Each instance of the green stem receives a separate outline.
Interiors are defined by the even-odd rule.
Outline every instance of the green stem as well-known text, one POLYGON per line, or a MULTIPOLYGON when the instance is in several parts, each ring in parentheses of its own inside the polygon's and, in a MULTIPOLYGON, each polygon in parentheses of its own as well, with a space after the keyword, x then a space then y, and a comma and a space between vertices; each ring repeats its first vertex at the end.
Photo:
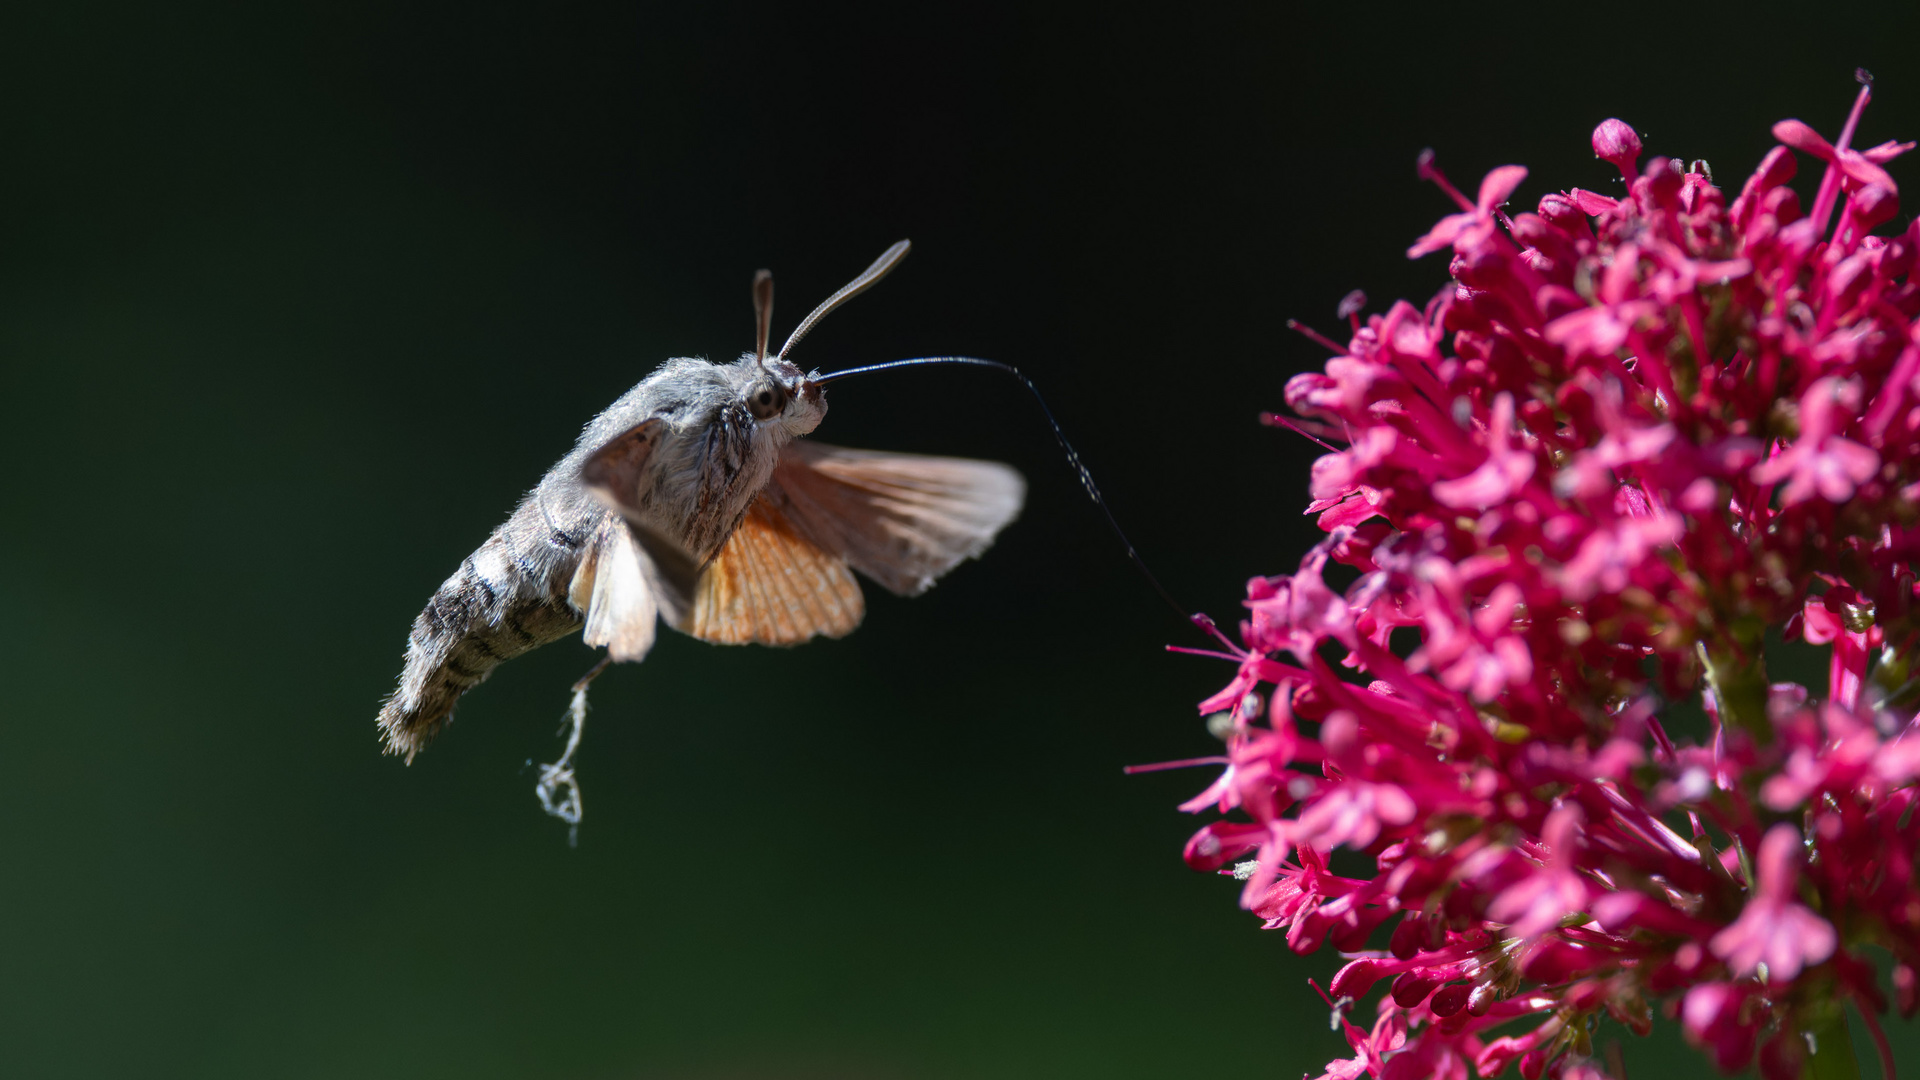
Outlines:
POLYGON ((1849 1031, 1843 1001, 1835 999, 1808 1016, 1809 1023, 1805 1030, 1812 1037, 1806 1073, 1807 1080, 1860 1080, 1860 1071, 1849 1031))
POLYGON ((1760 643, 1756 641, 1711 649, 1702 641, 1697 647, 1723 723, 1747 731, 1759 746, 1769 745, 1774 733, 1767 712, 1769 685, 1760 643))

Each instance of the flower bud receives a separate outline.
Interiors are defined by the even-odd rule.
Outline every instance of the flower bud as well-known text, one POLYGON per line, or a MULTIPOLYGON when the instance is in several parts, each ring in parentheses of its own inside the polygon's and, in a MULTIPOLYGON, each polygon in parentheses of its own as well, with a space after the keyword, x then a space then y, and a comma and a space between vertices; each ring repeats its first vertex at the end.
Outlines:
POLYGON ((1780 225, 1788 225, 1803 218, 1803 213, 1797 192, 1790 187, 1778 187, 1767 192, 1762 198, 1761 209, 1765 213, 1773 216, 1780 225))
POLYGON ((1461 1012, 1467 1005, 1469 996, 1475 987, 1463 982, 1442 987, 1434 993, 1429 1003, 1429 1008, 1435 1015, 1443 1018, 1453 1016, 1461 1012))
POLYGON ((1385 961, 1373 958, 1363 957, 1349 962, 1336 973, 1328 985, 1328 991, 1336 997, 1358 998, 1365 995, 1383 973, 1380 969, 1385 966, 1385 961))
POLYGON ((1441 981, 1428 971, 1410 970, 1399 975, 1392 984, 1390 993, 1394 1001, 1403 1008, 1412 1008, 1417 1006, 1433 993, 1441 981))
POLYGON ((1790 225, 1784 226, 1778 234, 1778 249, 1784 260, 1797 263, 1806 259, 1821 238, 1820 223, 1808 218, 1802 218, 1790 225))
POLYGON ((1548 984, 1559 983, 1588 973, 1605 965, 1607 958, 1603 951, 1563 940, 1548 938, 1529 950, 1522 962, 1522 973, 1528 978, 1548 984))
POLYGON ((1869 184, 1853 194, 1849 202, 1849 211, 1856 233, 1863 235, 1887 221, 1897 213, 1899 204, 1897 194, 1884 186, 1876 183, 1869 184))
POLYGON ((1908 276, 1914 263, 1915 248, 1909 234, 1903 234, 1891 239, 1881 261, 1881 274, 1887 278, 1898 278, 1908 276))
MULTIPOLYGON (((1657 156, 1651 161, 1644 177, 1647 209, 1674 210, 1679 207, 1679 196, 1684 180, 1683 169, 1672 159, 1657 156)), ((1640 188, 1636 184, 1636 194, 1640 188)))
POLYGON ((1783 146, 1775 146, 1767 153, 1760 165, 1744 185, 1741 193, 1743 197, 1763 194, 1786 183, 1794 177, 1797 169, 1797 162, 1790 150, 1783 146))
POLYGON ((1550 192, 1541 198, 1537 212, 1540 217, 1575 239, 1593 239, 1593 233, 1587 215, 1572 197, 1558 192, 1550 192))
POLYGON ((1591 143, 1596 156, 1613 164, 1621 171, 1625 179, 1630 183, 1635 177, 1635 164, 1642 151, 1642 143, 1636 132, 1620 119, 1608 118, 1595 128, 1591 138, 1591 143))
POLYGON ((1256 848, 1267 830, 1255 824, 1218 821, 1209 824, 1196 832, 1187 843, 1183 856, 1188 865, 1197 870, 1206 871, 1215 869, 1256 848))

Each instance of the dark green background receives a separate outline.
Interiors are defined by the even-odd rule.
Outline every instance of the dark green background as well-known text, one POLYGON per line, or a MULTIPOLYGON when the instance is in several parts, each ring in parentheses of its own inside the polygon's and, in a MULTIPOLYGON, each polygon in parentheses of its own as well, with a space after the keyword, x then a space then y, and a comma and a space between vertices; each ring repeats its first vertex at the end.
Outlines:
MULTIPOLYGON (((1327 326, 1347 289, 1424 300, 1445 278, 1442 259, 1407 264, 1403 249, 1451 206, 1412 175, 1415 152, 1431 144, 1462 187, 1510 160, 1534 166, 1522 203, 1550 187, 1615 185, 1585 142, 1598 119, 1624 116, 1657 152, 1706 158, 1736 186, 1787 115, 1836 131, 1863 63, 1882 77, 1862 141, 1920 135, 1920 76, 1910 23, 1814 7, 1685 21, 1674 6, 1519 14, 1460 8, 1410 21, 1377 5, 1115 8, 510 3, 53 6, 0 24, 0 322, 8 508, 1 533, 0 1068, 7 1076, 914 1077, 1297 1076, 1342 1048, 1304 979, 1336 968, 1331 953, 1299 960, 1235 906, 1233 884, 1186 871, 1177 850, 1193 823, 1172 809, 1208 775, 1121 776, 1121 765, 1210 752, 1192 708, 1228 668, 1160 650, 1194 640, 1130 570, 1014 386, 980 372, 913 372, 836 386, 823 440, 1009 459, 1032 479, 1031 506, 988 557, 912 603, 877 595, 858 635, 787 652, 715 649, 670 635, 647 661, 601 680, 581 762, 589 812, 577 851, 535 805, 525 761, 552 759, 567 686, 593 659, 573 640, 510 665, 462 706, 456 726, 411 769, 379 755, 372 721, 420 604, 602 406, 668 355, 729 357, 750 343, 749 274, 777 270, 783 329, 898 237, 917 243, 903 270, 815 333, 797 359, 824 368, 960 350, 1022 365, 1041 382, 1145 554, 1184 602, 1230 620, 1248 575, 1290 570, 1313 534, 1299 514, 1312 447, 1254 421, 1320 353, 1281 328, 1289 315, 1327 326)), ((1704 1071, 1672 1038, 1628 1042, 1636 1077, 1704 1071)))

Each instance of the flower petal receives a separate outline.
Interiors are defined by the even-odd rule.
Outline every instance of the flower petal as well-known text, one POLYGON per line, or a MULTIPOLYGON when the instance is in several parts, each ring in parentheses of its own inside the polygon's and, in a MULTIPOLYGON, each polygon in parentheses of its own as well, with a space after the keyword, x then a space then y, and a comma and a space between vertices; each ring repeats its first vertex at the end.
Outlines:
POLYGON ((1773 136, 1780 142, 1814 156, 1830 161, 1836 157, 1833 146, 1815 130, 1803 122, 1796 119, 1788 119, 1776 123, 1772 129, 1773 136))
POLYGON ((1507 201, 1514 190, 1528 175, 1527 167, 1516 165, 1507 165, 1493 169, 1484 177, 1478 194, 1477 205, 1480 214, 1486 215, 1507 201))

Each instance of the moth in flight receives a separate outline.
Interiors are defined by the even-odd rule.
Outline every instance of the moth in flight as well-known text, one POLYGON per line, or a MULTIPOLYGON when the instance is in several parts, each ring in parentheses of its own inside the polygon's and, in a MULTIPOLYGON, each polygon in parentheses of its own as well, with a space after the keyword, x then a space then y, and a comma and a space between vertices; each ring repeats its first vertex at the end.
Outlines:
POLYGON ((540 794, 550 813, 577 822, 580 796, 569 765, 584 715, 586 683, 610 661, 639 661, 655 641, 657 621, 714 644, 796 645, 816 635, 842 637, 861 623, 865 603, 854 570, 898 595, 917 595, 960 561, 981 554, 1022 508, 1026 485, 1018 471, 996 462, 849 449, 805 440, 826 414, 825 376, 800 371, 786 356, 819 319, 893 270, 910 248, 902 240, 806 317, 776 355, 768 353, 773 281, 764 269, 755 276, 756 348, 730 363, 671 358, 587 424, 577 443, 435 593, 412 625, 403 674, 378 715, 386 750, 411 760, 449 720, 459 698, 504 662, 583 628, 587 645, 607 648, 607 658, 574 688, 573 734, 561 763, 543 767, 540 794))

